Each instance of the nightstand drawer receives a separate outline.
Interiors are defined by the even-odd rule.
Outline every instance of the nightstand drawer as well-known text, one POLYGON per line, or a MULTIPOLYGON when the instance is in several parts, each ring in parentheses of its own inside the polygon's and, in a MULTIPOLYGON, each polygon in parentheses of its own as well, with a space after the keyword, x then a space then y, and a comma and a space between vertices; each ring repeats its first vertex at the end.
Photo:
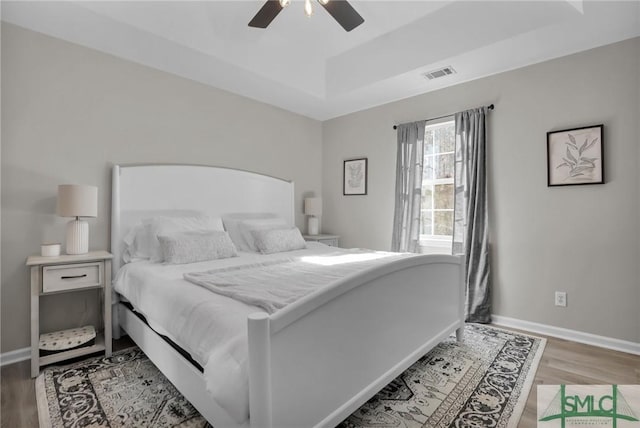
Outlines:
POLYGON ((303 235, 304 239, 309 242, 316 242, 324 244, 330 246, 335 247, 339 247, 339 243, 340 235, 320 234, 318 235, 303 235))
POLYGON ((92 262, 94 263, 70 264, 43 267, 42 288, 43 293, 63 291, 102 285, 103 281, 103 262, 92 262))
POLYGON ((329 239, 319 239, 316 241, 326 245, 334 247, 338 247, 338 239, 336 238, 333 238, 329 239))

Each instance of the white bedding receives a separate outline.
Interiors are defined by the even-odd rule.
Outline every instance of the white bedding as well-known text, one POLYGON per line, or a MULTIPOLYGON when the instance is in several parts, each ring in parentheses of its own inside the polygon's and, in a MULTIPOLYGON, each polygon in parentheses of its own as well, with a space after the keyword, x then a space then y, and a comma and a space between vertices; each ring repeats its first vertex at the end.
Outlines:
POLYGON ((329 266, 322 262, 323 256, 312 256, 292 257, 237 266, 188 273, 183 276, 188 281, 202 286, 220 295, 227 296, 250 305, 257 306, 270 314, 325 286, 371 267, 377 266, 383 258, 387 261, 408 256, 403 254, 379 252, 357 249, 341 250, 330 253, 324 258, 335 261, 339 258, 344 261, 350 258, 350 262, 336 263, 329 266))
POLYGON ((321 263, 322 256, 335 255, 340 262, 349 262, 349 253, 345 251, 341 257, 336 248, 310 242, 307 249, 269 255, 241 252, 238 257, 195 263, 176 265, 167 265, 149 262, 139 262, 127 264, 120 269, 114 281, 114 289, 128 300, 138 312, 145 316, 149 324, 155 331, 168 337, 185 350, 203 367, 208 390, 215 401, 240 423, 246 421, 249 412, 247 362, 247 318, 249 314, 265 310, 215 293, 201 286, 189 282, 183 278, 184 273, 196 272, 300 257, 318 257, 321 263))

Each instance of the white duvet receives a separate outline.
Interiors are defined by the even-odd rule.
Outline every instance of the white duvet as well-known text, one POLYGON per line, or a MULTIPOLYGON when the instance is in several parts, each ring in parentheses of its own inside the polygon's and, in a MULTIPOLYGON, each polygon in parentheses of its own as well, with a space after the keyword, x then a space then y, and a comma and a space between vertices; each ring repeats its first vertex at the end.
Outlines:
POLYGON ((203 367, 208 389, 215 401, 240 423, 244 422, 249 414, 247 353, 247 315, 264 310, 215 293, 201 286, 186 281, 183 277, 185 273, 250 264, 291 257, 320 255, 335 252, 335 248, 316 243, 307 243, 309 249, 269 255, 239 252, 239 257, 196 263, 177 265, 167 265, 145 261, 126 264, 119 271, 114 281, 114 289, 128 300, 138 312, 145 316, 149 324, 155 331, 168 337, 185 350, 203 367))

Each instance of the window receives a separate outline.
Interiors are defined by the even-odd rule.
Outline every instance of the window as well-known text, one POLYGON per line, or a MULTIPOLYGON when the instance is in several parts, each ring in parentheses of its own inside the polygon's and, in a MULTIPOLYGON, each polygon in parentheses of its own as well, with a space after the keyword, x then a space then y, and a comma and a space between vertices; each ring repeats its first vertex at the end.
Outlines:
POLYGON ((425 128, 424 151, 424 161, 422 187, 421 222, 420 240, 422 245, 428 247, 450 247, 451 238, 453 233, 454 189, 455 135, 455 120, 448 119, 447 121, 433 124, 428 124, 425 128))

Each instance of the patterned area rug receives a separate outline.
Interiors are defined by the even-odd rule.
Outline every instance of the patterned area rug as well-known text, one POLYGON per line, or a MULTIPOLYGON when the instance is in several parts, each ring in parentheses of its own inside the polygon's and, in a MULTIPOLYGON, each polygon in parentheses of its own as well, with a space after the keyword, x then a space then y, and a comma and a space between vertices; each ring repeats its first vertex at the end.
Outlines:
POLYGON ((470 324, 466 326, 463 344, 459 346, 453 337, 440 344, 397 378, 340 424, 340 428, 435 427, 480 427, 515 428, 523 411, 546 341, 545 339, 520 334, 482 325, 470 324))
MULTIPOLYGON (((427 354, 339 425, 340 428, 431 427, 488 427, 507 428, 516 427, 525 404, 545 343, 543 339, 481 325, 466 325, 464 343, 460 346, 452 336, 427 354)), ((111 358, 95 358, 63 367, 49 367, 38 377, 36 387, 40 427, 47 427, 211 427, 190 404, 156 368, 137 347, 115 353, 111 358)))

